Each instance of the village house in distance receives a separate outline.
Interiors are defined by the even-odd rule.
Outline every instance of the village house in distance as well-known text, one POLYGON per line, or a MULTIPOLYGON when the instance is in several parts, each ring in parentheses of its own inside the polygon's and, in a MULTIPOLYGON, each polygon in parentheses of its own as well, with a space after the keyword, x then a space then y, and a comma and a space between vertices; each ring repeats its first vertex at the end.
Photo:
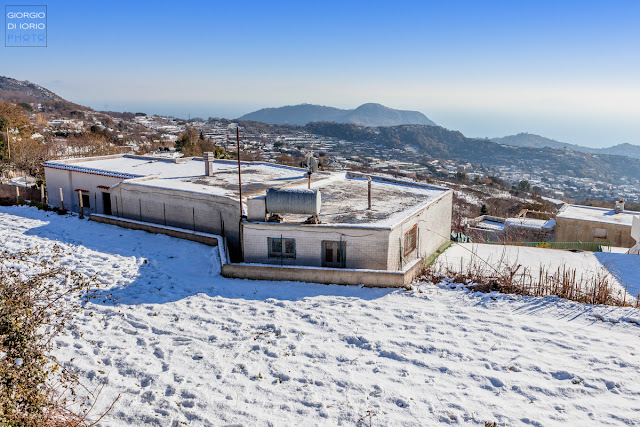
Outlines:
POLYGON ((220 160, 207 153, 204 158, 165 158, 125 155, 51 161, 44 163, 49 204, 89 215, 95 220, 127 226, 136 221, 221 236, 221 245, 229 260, 222 259, 222 274, 228 277, 392 286, 408 285, 421 269, 423 260, 433 254, 451 238, 452 190, 427 184, 350 172, 316 172, 310 175, 309 170, 261 162, 241 162, 242 195, 240 191, 237 161, 220 160))
POLYGON ((604 244, 610 243, 615 246, 626 248, 632 248, 638 240, 633 238, 632 228, 640 212, 625 210, 624 200, 615 201, 614 208, 604 208, 576 205, 565 205, 556 216, 556 241, 567 242, 579 241, 586 242, 600 242, 604 244))

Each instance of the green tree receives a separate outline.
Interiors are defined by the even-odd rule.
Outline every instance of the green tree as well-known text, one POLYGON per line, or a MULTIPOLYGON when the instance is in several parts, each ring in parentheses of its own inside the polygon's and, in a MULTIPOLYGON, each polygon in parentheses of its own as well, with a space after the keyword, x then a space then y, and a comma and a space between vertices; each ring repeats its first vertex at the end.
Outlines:
POLYGON ((526 180, 521 180, 518 185, 518 190, 521 191, 528 192, 531 190, 531 186, 529 182, 526 180))
POLYGON ((191 127, 187 127, 179 136, 176 142, 175 146, 178 151, 184 152, 188 150, 194 150, 195 144, 198 139, 198 135, 196 131, 191 127))
POLYGON ((468 182, 468 177, 466 173, 462 172, 457 172, 456 175, 456 182, 461 182, 463 183, 468 182))

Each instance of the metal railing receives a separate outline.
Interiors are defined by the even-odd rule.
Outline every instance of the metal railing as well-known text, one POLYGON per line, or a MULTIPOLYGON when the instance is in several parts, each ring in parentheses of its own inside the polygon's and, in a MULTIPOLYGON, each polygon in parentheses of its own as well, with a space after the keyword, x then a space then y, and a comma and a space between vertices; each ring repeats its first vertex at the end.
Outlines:
POLYGON ((605 242, 583 242, 579 241, 575 242, 491 242, 487 241, 481 243, 490 244, 503 245, 532 247, 553 249, 574 250, 597 252, 611 252, 611 247, 615 246, 615 242, 611 241, 605 242))

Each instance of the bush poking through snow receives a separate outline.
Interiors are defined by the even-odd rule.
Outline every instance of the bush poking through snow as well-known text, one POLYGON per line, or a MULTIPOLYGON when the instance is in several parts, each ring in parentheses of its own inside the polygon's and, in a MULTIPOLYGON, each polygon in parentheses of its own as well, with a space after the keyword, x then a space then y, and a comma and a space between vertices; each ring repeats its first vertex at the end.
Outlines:
POLYGON ((530 269, 516 262, 509 262, 504 252, 501 260, 489 263, 475 254, 465 263, 458 266, 436 263, 426 266, 422 273, 422 278, 433 283, 438 283, 445 280, 466 285, 475 291, 487 293, 495 291, 502 293, 538 297, 555 296, 565 299, 583 303, 640 308, 640 294, 637 298, 629 297, 626 291, 620 291, 605 269, 593 272, 578 273, 577 269, 562 265, 555 269, 541 266, 536 275, 530 269))
POLYGON ((91 290, 97 287, 95 280, 60 266, 59 262, 62 254, 60 247, 54 246, 50 254, 39 253, 37 249, 15 253, 5 252, 0 253, 0 425, 41 426, 56 425, 88 425, 87 415, 96 396, 87 390, 80 390, 78 379, 74 372, 60 365, 52 354, 56 337, 65 332, 79 334, 72 321, 89 297, 91 290), (33 259, 42 259, 38 263, 33 259))

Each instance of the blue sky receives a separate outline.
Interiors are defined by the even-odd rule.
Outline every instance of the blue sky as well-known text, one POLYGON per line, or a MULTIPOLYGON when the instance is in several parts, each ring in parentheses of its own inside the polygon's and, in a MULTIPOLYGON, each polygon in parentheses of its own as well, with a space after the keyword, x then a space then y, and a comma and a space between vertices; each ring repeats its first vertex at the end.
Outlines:
POLYGON ((151 1, 37 1, 48 6, 48 48, 0 48, 0 75, 36 82, 70 100, 97 109, 125 110, 178 115, 235 117, 258 108, 307 102, 351 109, 365 102, 378 102, 394 108, 419 110, 437 123, 470 136, 497 136, 526 131, 573 143, 596 146, 626 142, 640 144, 640 25, 640 1, 420 1, 351 1, 294 2, 282 1, 151 1))

